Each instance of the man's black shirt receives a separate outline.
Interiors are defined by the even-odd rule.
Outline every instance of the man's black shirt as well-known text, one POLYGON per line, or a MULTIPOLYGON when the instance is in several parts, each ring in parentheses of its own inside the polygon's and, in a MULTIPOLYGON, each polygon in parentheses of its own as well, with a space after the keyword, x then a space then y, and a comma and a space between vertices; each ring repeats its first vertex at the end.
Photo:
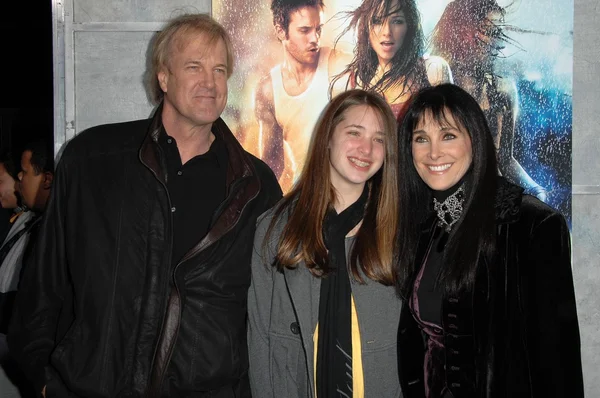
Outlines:
POLYGON ((218 134, 214 133, 215 138, 206 154, 196 156, 182 165, 176 141, 173 137, 168 136, 163 128, 158 140, 165 156, 167 168, 167 187, 171 202, 171 210, 173 218, 173 245, 172 260, 174 265, 180 261, 187 252, 199 242, 208 232, 214 212, 225 199, 226 181, 226 173, 228 158, 227 150, 222 139, 218 134))

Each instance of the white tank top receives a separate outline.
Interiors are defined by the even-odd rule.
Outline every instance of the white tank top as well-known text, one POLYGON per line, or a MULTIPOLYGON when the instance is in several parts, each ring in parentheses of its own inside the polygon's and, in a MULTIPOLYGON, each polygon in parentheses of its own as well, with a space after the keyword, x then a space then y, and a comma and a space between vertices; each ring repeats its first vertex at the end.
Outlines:
POLYGON ((281 65, 275 66, 270 72, 273 88, 274 107, 276 120, 283 132, 284 150, 284 169, 279 181, 285 193, 297 179, 304 165, 307 152, 312 135, 318 119, 329 100, 328 95, 329 82, 328 73, 328 61, 330 52, 330 48, 321 48, 317 69, 308 88, 302 93, 292 97, 285 91, 282 80, 281 65))

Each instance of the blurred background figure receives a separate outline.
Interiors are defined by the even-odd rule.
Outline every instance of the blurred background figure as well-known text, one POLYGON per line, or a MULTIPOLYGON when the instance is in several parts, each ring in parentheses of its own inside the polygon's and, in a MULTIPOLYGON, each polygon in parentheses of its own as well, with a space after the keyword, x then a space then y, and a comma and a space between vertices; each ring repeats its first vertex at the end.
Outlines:
POLYGON ((455 0, 448 4, 432 33, 430 41, 431 53, 442 57, 447 60, 451 68, 455 84, 463 88, 476 99, 486 115, 497 151, 499 170, 508 180, 525 188, 527 192, 544 201, 548 198, 546 189, 535 182, 517 160, 514 155, 515 127, 519 108, 516 82, 511 78, 498 75, 495 70, 495 61, 500 56, 507 43, 516 44, 505 33, 503 28, 506 9, 498 4, 496 0, 455 0))
POLYGON ((26 378, 9 354, 6 342, 6 335, 11 318, 23 264, 26 263, 31 233, 39 222, 39 218, 36 213, 27 208, 20 195, 18 178, 22 173, 18 169, 10 154, 6 153, 0 157, 0 202, 5 209, 13 211, 9 221, 9 227, 0 249, 0 362, 3 372, 0 372, 0 385, 3 391, 7 393, 14 390, 18 390, 21 397, 35 397, 34 392, 26 378))
POLYGON ((21 170, 18 174, 19 183, 18 188, 23 204, 29 209, 39 213, 43 212, 49 197, 54 174, 54 166, 52 154, 47 145, 42 141, 36 141, 26 145, 22 153, 20 161, 21 166, 21 170))

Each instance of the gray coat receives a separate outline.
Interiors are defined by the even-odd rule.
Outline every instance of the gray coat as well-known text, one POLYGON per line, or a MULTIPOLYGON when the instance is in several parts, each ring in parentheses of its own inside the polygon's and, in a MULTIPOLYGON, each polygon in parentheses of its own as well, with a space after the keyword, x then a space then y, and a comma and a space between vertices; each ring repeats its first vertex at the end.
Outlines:
MULTIPOLYGON (((314 350, 313 337, 318 318, 320 279, 313 277, 305 266, 301 265, 295 269, 279 272, 271 265, 283 227, 288 219, 283 215, 274 228, 267 246, 262 246, 273 215, 272 209, 259 218, 256 232, 252 265, 252 282, 249 290, 248 305, 248 338, 250 361, 250 380, 253 398, 295 398, 314 397, 314 350)), ((402 396, 398 379, 396 338, 401 302, 396 298, 393 287, 386 287, 372 281, 366 285, 352 284, 360 327, 365 390, 365 397, 394 398, 402 396)))

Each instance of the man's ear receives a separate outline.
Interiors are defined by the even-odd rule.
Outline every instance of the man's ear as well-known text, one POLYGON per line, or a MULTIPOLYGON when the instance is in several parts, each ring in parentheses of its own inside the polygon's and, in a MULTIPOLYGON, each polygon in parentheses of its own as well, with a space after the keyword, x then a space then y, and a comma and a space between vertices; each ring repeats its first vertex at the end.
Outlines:
POLYGON ((167 92, 168 75, 168 71, 164 68, 163 68, 157 73, 157 77, 159 84, 160 87, 163 92, 167 92))
POLYGON ((287 34, 286 30, 279 24, 276 24, 275 27, 276 34, 279 41, 283 41, 287 39, 287 34))
POLYGON ((52 185, 53 179, 53 174, 54 173, 46 171, 48 172, 44 172, 44 176, 43 185, 42 185, 44 189, 50 189, 52 185))

